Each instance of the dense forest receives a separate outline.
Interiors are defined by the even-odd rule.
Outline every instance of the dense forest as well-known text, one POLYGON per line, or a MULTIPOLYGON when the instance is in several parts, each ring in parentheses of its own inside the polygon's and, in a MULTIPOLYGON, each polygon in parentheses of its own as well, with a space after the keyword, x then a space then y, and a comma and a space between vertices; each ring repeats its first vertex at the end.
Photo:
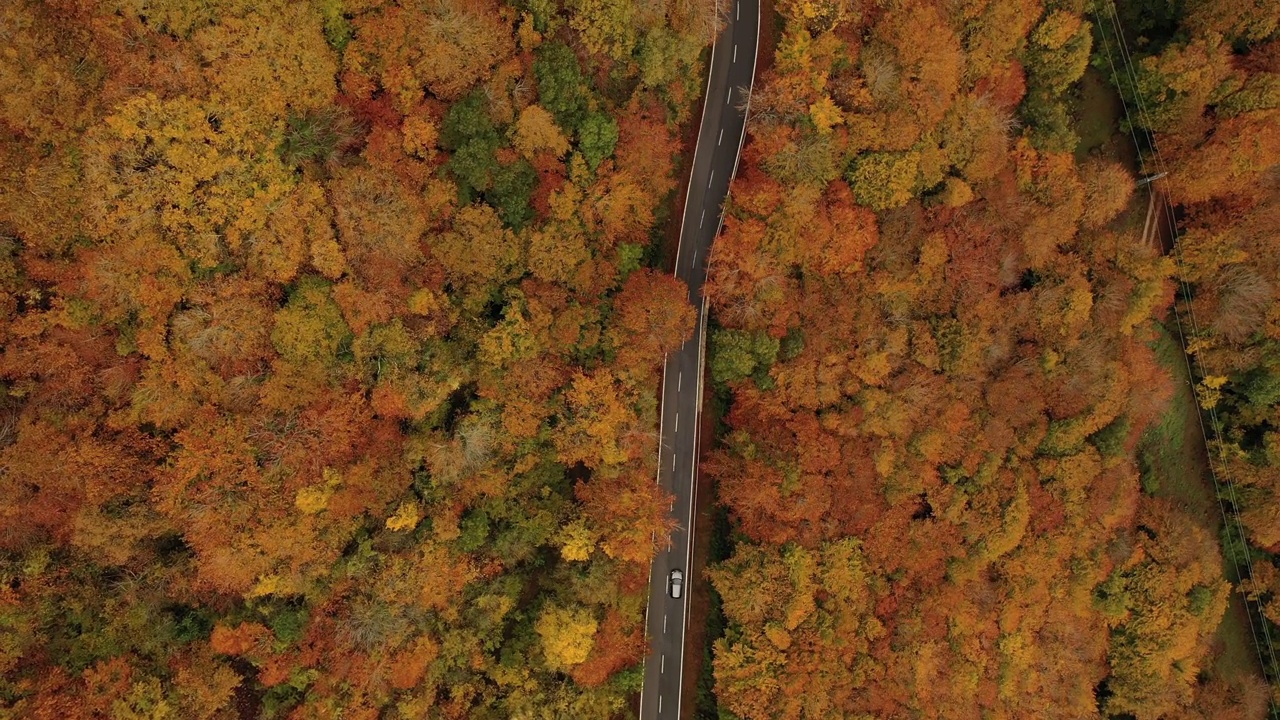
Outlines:
MULTIPOLYGON (((718 7, 710 0, 9 0, 0 10, 0 718, 149 720, 235 718, 624 718, 640 685, 649 561, 672 520, 654 478, 661 357, 690 336, 694 312, 664 264, 718 7)), ((774 0, 750 107, 749 137, 711 262, 709 376, 726 412, 704 466, 729 517, 731 553, 708 570, 725 626, 712 651, 715 699, 724 720, 847 718, 1262 718, 1274 693, 1259 672, 1224 672, 1221 627, 1245 617, 1280 635, 1280 4, 1254 0, 1019 0, 774 0), (1200 519, 1146 454, 1188 389, 1168 360, 1186 348, 1226 515, 1239 511, 1245 540, 1200 519), (1111 142, 1089 139, 1090 92, 1118 98, 1111 142), (1173 209, 1160 234, 1143 231, 1149 188, 1173 209), (1238 589, 1252 601, 1256 619, 1230 602, 1238 589)))
POLYGON ((639 687, 648 563, 669 521, 654 480, 658 375, 664 350, 683 342, 694 324, 684 287, 660 269, 659 247, 681 163, 679 136, 693 116, 716 16, 702 0, 433 1, 337 0, 16 0, 0 3, 0 564, 0 718, 606 718, 639 687))
POLYGON ((1216 408, 1257 563, 1245 589, 1280 621, 1280 576, 1266 551, 1280 550, 1280 319, 1272 293, 1280 279, 1280 183, 1274 168, 1280 160, 1280 4, 1208 1, 1129 3, 1114 26, 1109 2, 1017 0, 904 1, 776 0, 780 19, 774 63, 757 78, 746 150, 723 234, 714 249, 709 295, 720 328, 711 334, 711 373, 728 405, 721 444, 706 464, 731 519, 733 551, 710 571, 727 626, 714 648, 714 688, 721 713, 736 718, 1260 718, 1272 694, 1258 673, 1219 673, 1216 635, 1232 592, 1218 535, 1162 490, 1160 472, 1139 462, 1139 447, 1170 409, 1177 386, 1156 350, 1171 343, 1170 307, 1193 308, 1200 334, 1188 331, 1188 347, 1213 374, 1196 375, 1204 409, 1216 408), (1085 144, 1080 132, 1084 74, 1109 79, 1134 112, 1114 129, 1138 141, 1141 156, 1085 144), (1164 170, 1183 233, 1175 254, 1142 231, 1147 191, 1134 196, 1139 174, 1164 170))

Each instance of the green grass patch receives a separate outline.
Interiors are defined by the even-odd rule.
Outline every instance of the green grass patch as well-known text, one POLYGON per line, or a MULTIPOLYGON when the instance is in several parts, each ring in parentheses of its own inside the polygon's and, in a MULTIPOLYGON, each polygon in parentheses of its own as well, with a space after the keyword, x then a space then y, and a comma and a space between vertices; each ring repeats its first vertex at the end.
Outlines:
POLYGON ((1119 96, 1103 75, 1091 66, 1081 78, 1076 87, 1072 105, 1073 115, 1073 128, 1079 139, 1074 155, 1079 163, 1098 150, 1108 154, 1115 148, 1106 147, 1120 132, 1120 121, 1123 109, 1119 96))
POLYGON ((1228 679, 1259 675, 1258 660, 1253 636, 1247 624, 1247 610, 1240 595, 1234 591, 1230 598, 1230 604, 1222 621, 1215 632, 1214 645, 1223 648, 1213 663, 1213 672, 1220 677, 1228 679))
POLYGON ((1208 477, 1203 450, 1199 445, 1198 410, 1192 393, 1182 348, 1166 327, 1161 324, 1160 333, 1153 348, 1161 365, 1173 376, 1174 392, 1167 410, 1158 423, 1147 429, 1138 445, 1138 458, 1143 489, 1150 495, 1168 499, 1187 509, 1216 536, 1220 523, 1220 513, 1212 484, 1208 477))
MULTIPOLYGON (((1161 365, 1171 373, 1174 383, 1174 394, 1163 417, 1143 434, 1137 449, 1143 490, 1149 495, 1169 500, 1189 513, 1194 521, 1222 539, 1222 513, 1208 466, 1198 418, 1199 412, 1191 389, 1185 355, 1180 344, 1164 324, 1153 348, 1161 365)), ((1227 680, 1261 675, 1252 634, 1248 624, 1247 611, 1239 594, 1233 591, 1228 609, 1215 632, 1214 645, 1222 649, 1214 660, 1212 673, 1227 680)), ((1237 580, 1234 568, 1223 555, 1223 575, 1233 582, 1237 580)))

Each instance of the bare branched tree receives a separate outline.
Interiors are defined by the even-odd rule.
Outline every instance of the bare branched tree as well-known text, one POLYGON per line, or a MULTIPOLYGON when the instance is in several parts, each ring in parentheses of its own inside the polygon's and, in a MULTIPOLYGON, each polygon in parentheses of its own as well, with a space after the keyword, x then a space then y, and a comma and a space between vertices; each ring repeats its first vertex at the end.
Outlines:
POLYGON ((1232 344, 1240 344, 1246 342, 1262 324, 1275 294, 1270 283, 1253 269, 1245 265, 1237 264, 1221 269, 1214 284, 1219 298, 1218 308, 1211 325, 1212 332, 1232 344))

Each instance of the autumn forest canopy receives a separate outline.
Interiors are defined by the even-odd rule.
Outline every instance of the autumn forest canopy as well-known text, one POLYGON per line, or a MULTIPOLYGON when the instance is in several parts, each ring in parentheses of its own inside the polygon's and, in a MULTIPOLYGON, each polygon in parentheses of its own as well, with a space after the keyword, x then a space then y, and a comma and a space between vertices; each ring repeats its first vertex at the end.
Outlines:
MULTIPOLYGON (((668 267, 718 9, 711 0, 7 0, 0 15, 0 718, 148 720, 238 718, 622 718, 636 713, 653 542, 672 529, 668 497, 654 482, 662 356, 691 337, 695 311, 668 267)), ((690 694, 685 715, 730 720, 861 718, 1264 718, 1279 669, 1250 633, 1280 629, 1280 5, 1257 0, 796 0, 765 5, 748 135, 705 287, 711 307, 703 468, 715 491, 699 512, 722 514, 712 565, 690 587, 712 605, 705 693, 690 694)))
POLYGON ((1280 550, 1280 455, 1276 454, 1280 324, 1277 304, 1280 192, 1280 5, 1209 0, 1108 2, 1012 0, 895 3, 777 0, 782 22, 772 66, 758 76, 747 145, 723 236, 717 240, 709 295, 721 329, 711 335, 711 372, 728 404, 722 442, 705 463, 729 512, 733 550, 709 573, 722 604, 724 631, 714 648, 714 686, 719 707, 740 718, 1263 718, 1271 692, 1262 680, 1249 627, 1280 620, 1274 551, 1280 550), (1221 424, 1208 427, 1220 480, 1234 482, 1227 503, 1242 516, 1247 544, 1227 532, 1203 463, 1204 444, 1185 374, 1178 319, 1195 316, 1183 331, 1196 366, 1197 399, 1221 424), (1153 188, 1175 205, 1180 244, 1166 255, 1173 227, 1137 185, 1138 174, 1170 173, 1153 188), (1231 597, 1233 583, 1249 593, 1251 616, 1231 597))
POLYGON ((0 379, 0 716, 28 718, 609 717, 638 686, 651 536, 666 533, 665 500, 653 483, 657 378, 664 350, 684 342, 694 322, 683 286, 657 267, 654 250, 676 181, 677 134, 692 114, 713 17, 700 2, 352 2, 71 2, 3 2, 0 71, 0 379))

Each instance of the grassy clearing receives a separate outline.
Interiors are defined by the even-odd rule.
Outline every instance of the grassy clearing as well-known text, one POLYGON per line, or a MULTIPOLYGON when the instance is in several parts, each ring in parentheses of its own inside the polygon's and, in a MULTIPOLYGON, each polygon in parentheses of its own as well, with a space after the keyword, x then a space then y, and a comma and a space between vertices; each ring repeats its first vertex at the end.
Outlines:
MULTIPOLYGON (((1170 500, 1190 515, 1194 522, 1209 530, 1214 537, 1220 537, 1222 516, 1215 488, 1208 469, 1206 451, 1199 423, 1199 412, 1193 396, 1182 346, 1164 325, 1153 347, 1160 362, 1172 375, 1175 389, 1167 410, 1159 423, 1146 430, 1137 448, 1143 489, 1150 495, 1170 500)), ((1215 633, 1213 644, 1218 651, 1210 672, 1229 681, 1261 676, 1246 609, 1238 593, 1233 592, 1230 605, 1215 633)), ((1230 579, 1234 578, 1234 568, 1229 567, 1224 557, 1223 572, 1230 579)))
POLYGON ((1174 383, 1174 393, 1167 410, 1159 423, 1147 430, 1138 446, 1138 458, 1142 474, 1143 489, 1151 495, 1167 499, 1180 506, 1216 537, 1221 527, 1221 514, 1208 472, 1195 401, 1193 396, 1181 345, 1170 333, 1167 327, 1162 326, 1154 348, 1161 365, 1171 373, 1174 383))
POLYGON ((1086 70, 1076 89, 1072 104, 1073 114, 1073 127, 1079 139, 1075 154, 1077 162, 1085 160, 1093 153, 1114 157, 1121 151, 1125 136, 1119 134, 1119 122, 1123 112, 1123 107, 1113 88, 1101 73, 1091 67, 1086 70))
POLYGON ((1213 638, 1214 647, 1221 650, 1214 660, 1213 673, 1228 680, 1250 677, 1262 677, 1259 667, 1254 638, 1248 625, 1247 610, 1239 593, 1232 593, 1230 605, 1213 638))

